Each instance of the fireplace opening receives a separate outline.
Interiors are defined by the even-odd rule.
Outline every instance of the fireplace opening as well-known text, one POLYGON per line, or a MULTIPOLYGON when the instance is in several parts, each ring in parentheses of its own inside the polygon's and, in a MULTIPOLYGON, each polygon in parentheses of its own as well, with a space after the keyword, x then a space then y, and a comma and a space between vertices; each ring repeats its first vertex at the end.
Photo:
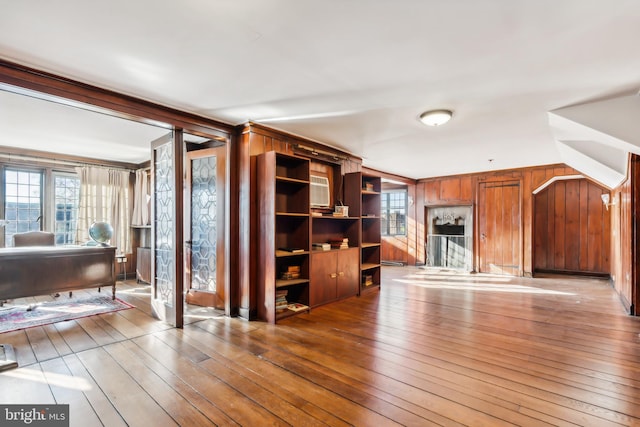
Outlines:
POLYGON ((451 206, 449 207, 427 207, 427 216, 426 257, 426 265, 430 267, 465 270, 472 271, 472 206, 451 206))

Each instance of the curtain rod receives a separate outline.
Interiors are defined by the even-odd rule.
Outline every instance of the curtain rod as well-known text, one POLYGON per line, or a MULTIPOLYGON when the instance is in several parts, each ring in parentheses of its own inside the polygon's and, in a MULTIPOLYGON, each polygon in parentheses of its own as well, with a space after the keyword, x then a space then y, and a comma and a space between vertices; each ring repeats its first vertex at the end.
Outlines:
POLYGON ((28 162, 44 163, 49 165, 70 166, 96 166, 100 167, 117 169, 128 170, 135 173, 135 169, 96 162, 95 163, 87 162, 64 160, 48 159, 40 157, 16 154, 12 154, 0 153, 0 157, 8 160, 28 162))

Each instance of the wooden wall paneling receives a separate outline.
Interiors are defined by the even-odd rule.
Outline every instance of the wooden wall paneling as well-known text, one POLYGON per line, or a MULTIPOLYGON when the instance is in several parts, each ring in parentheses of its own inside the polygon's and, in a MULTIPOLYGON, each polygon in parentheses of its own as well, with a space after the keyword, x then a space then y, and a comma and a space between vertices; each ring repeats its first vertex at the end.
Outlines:
POLYGON ((575 237, 580 236, 580 221, 579 200, 579 194, 580 180, 569 180, 565 182, 565 219, 564 228, 566 232, 565 244, 563 254, 564 264, 563 269, 570 271, 579 271, 580 239, 575 237))
POLYGON ((531 171, 531 187, 525 187, 532 191, 538 188, 548 180, 546 173, 547 172, 546 168, 539 168, 531 171))
POLYGON ((229 248, 228 305, 225 309, 229 312, 231 316, 238 316, 240 305, 240 286, 236 285, 240 283, 239 277, 240 273, 240 249, 238 236, 240 235, 240 216, 233 212, 240 212, 240 195, 239 164, 239 152, 241 144, 241 136, 239 132, 233 132, 231 138, 229 149, 229 165, 227 172, 229 179, 229 208, 228 212, 229 216, 229 228, 227 238, 229 248))
POLYGON ((565 270, 565 222, 566 202, 565 198, 566 192, 566 186, 564 181, 560 181, 554 184, 554 196, 553 229, 552 239, 554 240, 554 249, 552 253, 552 268, 555 270, 565 270))
MULTIPOLYGON (((618 206, 613 206, 608 210, 604 209, 604 205, 601 203, 602 222, 604 229, 601 238, 602 239, 601 246, 601 270, 610 274, 611 270, 610 258, 611 256, 611 242, 612 230, 611 217, 613 210, 618 209, 618 206)), ((603 193, 602 189, 600 194, 604 194, 603 193)))
MULTIPOLYGON (((580 242, 587 242, 589 234, 588 225, 588 209, 589 205, 588 200, 588 181, 581 179, 580 184, 579 209, 580 213, 580 242)), ((579 271, 587 271, 589 266, 588 259, 588 249, 585 244, 581 244, 579 262, 579 271)))
POLYGON ((476 239, 477 243, 474 247, 474 251, 475 265, 477 266, 478 272, 484 272, 487 270, 484 262, 485 258, 484 252, 486 249, 486 238, 487 220, 482 207, 486 205, 486 193, 485 189, 486 183, 479 183, 478 186, 477 201, 476 218, 475 223, 477 227, 475 233, 479 237, 476 239))
POLYGON ((624 194, 627 217, 625 222, 628 227, 628 236, 631 236, 624 242, 630 246, 627 252, 629 259, 625 269, 629 277, 628 280, 629 284, 623 295, 627 298, 629 310, 632 314, 638 315, 640 304, 640 275, 639 271, 640 261, 640 252, 639 248, 640 244, 640 157, 634 154, 630 156, 630 167, 629 167, 631 179, 624 194))
POLYGON ((530 248, 530 250, 522 251, 522 255, 523 259, 522 264, 523 276, 531 276, 531 256, 533 250, 532 233, 532 223, 533 219, 531 213, 532 194, 531 189, 531 170, 525 170, 522 175, 522 188, 523 190, 521 195, 522 203, 522 242, 523 248, 530 248))
POLYGON ((422 181, 415 185, 416 191, 415 207, 414 209, 415 215, 416 231, 415 235, 416 243, 416 248, 415 263, 422 265, 426 264, 425 244, 426 238, 426 229, 425 225, 426 219, 426 208, 425 189, 425 185, 422 181))
POLYGON ((424 230, 423 223, 417 222, 417 214, 418 210, 423 210, 422 205, 418 205, 417 200, 417 191, 415 183, 408 186, 408 194, 409 200, 407 224, 407 243, 408 247, 407 262, 408 265, 415 265, 418 258, 419 253, 418 251, 420 246, 424 246, 419 239, 419 235, 424 235, 424 230))
POLYGON ((251 318, 252 284, 255 277, 254 265, 250 262, 255 252, 255 247, 252 243, 251 237, 257 228, 256 219, 252 212, 252 206, 255 206, 255 187, 252 182, 255 174, 255 164, 250 157, 251 142, 249 133, 243 133, 238 137, 237 158, 237 174, 238 210, 238 232, 237 237, 238 253, 238 270, 237 274, 238 284, 238 296, 239 302, 238 315, 246 319, 251 318))
POLYGON ((428 204, 432 204, 440 202, 440 182, 436 180, 426 181, 424 188, 425 190, 425 202, 428 204))
POLYGON ((600 197, 601 193, 600 189, 589 185, 588 192, 587 228, 588 232, 587 255, 588 265, 592 267, 595 271, 601 271, 602 266, 600 261, 602 248, 601 245, 602 216, 601 208, 603 204, 600 197))
POLYGON ((546 258, 544 264, 546 269, 552 269, 555 263, 553 258, 555 251, 555 239, 553 238, 555 230, 555 223, 549 219, 555 218, 555 192, 554 188, 550 187, 548 188, 547 211, 546 215, 547 219, 546 223, 547 227, 545 239, 547 242, 547 250, 542 253, 546 255, 546 258))
POLYGON ((631 314, 638 315, 638 265, 640 265, 640 251, 638 251, 638 216, 637 212, 640 193, 639 181, 640 177, 640 171, 638 167, 638 156, 631 155, 629 161, 629 171, 627 179, 621 186, 612 192, 612 197, 616 198, 618 205, 611 208, 612 226, 611 234, 612 244, 611 258, 613 286, 617 292, 624 307, 631 314))
POLYGON ((534 270, 564 272, 609 274, 610 235, 611 231, 610 219, 602 204, 600 196, 603 190, 598 186, 585 179, 578 179, 554 182, 535 196, 534 225, 534 270))
POLYGON ((440 192, 439 199, 446 201, 459 200, 461 192, 460 183, 460 178, 453 178, 443 179, 440 183, 440 192))
MULTIPOLYGON (((534 271, 546 268, 547 262, 545 254, 546 242, 548 238, 547 221, 547 215, 538 214, 534 216, 534 228, 533 226, 534 240, 533 256, 534 264, 534 271)), ((548 205, 549 191, 543 191, 535 196, 534 201, 534 212, 540 213, 548 211, 548 205)))
POLYGON ((509 274, 520 276, 522 275, 522 217, 521 213, 522 207, 522 199, 520 195, 521 183, 519 182, 512 185, 507 186, 506 190, 509 195, 510 202, 507 206, 510 210, 506 209, 509 213, 505 220, 510 225, 508 242, 510 250, 510 256, 507 265, 511 266, 509 274))
POLYGON ((460 191, 459 200, 469 203, 473 202, 473 182, 472 177, 468 176, 460 177, 460 191))

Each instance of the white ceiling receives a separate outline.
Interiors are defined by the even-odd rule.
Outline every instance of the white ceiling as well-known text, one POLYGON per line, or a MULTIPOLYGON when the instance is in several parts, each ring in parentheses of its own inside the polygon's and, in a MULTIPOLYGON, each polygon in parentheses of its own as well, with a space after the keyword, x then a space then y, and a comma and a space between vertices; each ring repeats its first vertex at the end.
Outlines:
MULTIPOLYGON (((256 121, 363 156, 365 166, 413 178, 419 178, 563 162, 547 119, 547 111, 640 89, 640 56, 637 49, 640 38, 640 1, 636 0, 394 0, 305 1, 293 0, 186 0, 178 2, 114 0, 99 3, 76 0, 49 2, 0 0, 0 57, 102 87, 233 124, 256 121), (443 127, 427 128, 416 120, 421 111, 445 107, 455 111, 453 120, 443 127)), ((44 137, 34 120, 22 123, 16 101, 5 95, 0 97, 0 113, 11 113, 11 119, 1 118, 0 145, 16 145, 52 151, 62 146, 74 153, 125 161, 142 161, 148 157, 148 134, 134 130, 135 126, 112 120, 120 130, 133 134, 115 139, 113 148, 109 136, 84 131, 79 117, 61 126, 62 117, 46 121, 44 137)), ((101 126, 93 124, 88 129, 96 132, 101 126)))

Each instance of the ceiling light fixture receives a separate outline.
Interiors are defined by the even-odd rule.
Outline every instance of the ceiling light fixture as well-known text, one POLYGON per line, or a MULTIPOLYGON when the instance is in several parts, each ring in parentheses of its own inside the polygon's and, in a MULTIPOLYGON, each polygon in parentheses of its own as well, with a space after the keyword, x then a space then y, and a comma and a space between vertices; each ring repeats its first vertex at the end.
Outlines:
POLYGON ((441 109, 436 110, 432 110, 421 113, 419 117, 420 121, 426 125, 434 127, 442 125, 448 122, 452 118, 453 114, 452 110, 441 109))

